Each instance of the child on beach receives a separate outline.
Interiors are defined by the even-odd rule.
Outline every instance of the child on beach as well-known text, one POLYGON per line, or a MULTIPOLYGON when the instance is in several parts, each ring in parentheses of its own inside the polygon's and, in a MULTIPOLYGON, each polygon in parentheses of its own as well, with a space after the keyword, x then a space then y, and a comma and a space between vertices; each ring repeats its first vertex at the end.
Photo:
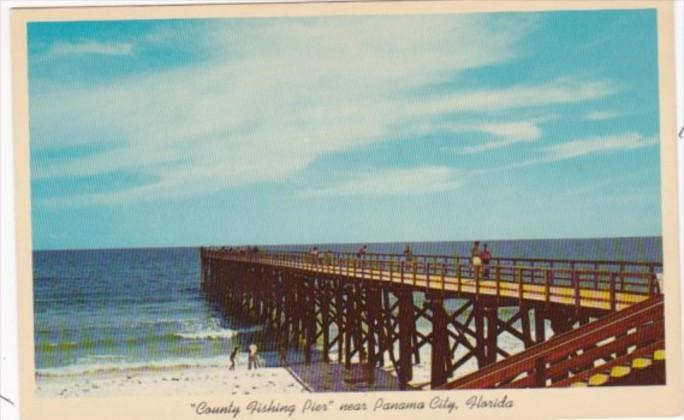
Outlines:
POLYGON ((237 354, 239 350, 239 346, 235 346, 230 355, 230 363, 229 370, 234 370, 235 368, 235 359, 237 354))

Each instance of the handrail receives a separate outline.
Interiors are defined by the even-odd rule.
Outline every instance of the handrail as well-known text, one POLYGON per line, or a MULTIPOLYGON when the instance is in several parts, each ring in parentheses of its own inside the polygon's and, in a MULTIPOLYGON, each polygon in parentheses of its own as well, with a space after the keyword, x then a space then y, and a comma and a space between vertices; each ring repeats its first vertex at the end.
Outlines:
POLYGON ((222 250, 202 249, 202 256, 206 257, 287 267, 306 271, 349 276, 375 281, 394 282, 435 290, 463 292, 466 288, 468 293, 513 297, 548 302, 557 302, 578 307, 587 306, 614 311, 651 296, 660 294, 661 274, 650 271, 611 271, 603 269, 585 269, 577 266, 573 269, 528 266, 490 265, 478 267, 445 257, 424 261, 403 258, 379 259, 375 253, 360 259, 343 253, 329 253, 317 257, 301 252, 288 252, 229 253, 222 250), (599 292, 586 294, 586 290, 599 292))
POLYGON ((594 361, 600 360, 633 346, 639 349, 664 338, 664 320, 663 297, 660 295, 611 314, 571 331, 560 334, 523 352, 491 365, 444 385, 439 389, 462 389, 541 387, 563 380, 567 381, 569 374, 588 367, 593 367, 594 361))
MULTIPOLYGON (((550 268, 562 268, 555 266, 564 265, 572 270, 577 266, 594 266, 596 270, 598 266, 608 266, 621 268, 616 271, 630 271, 628 267, 635 267, 648 268, 649 272, 653 272, 658 269, 662 270, 663 263, 654 261, 605 260, 573 259, 524 258, 514 257, 492 257, 491 262, 499 266, 510 265, 519 266, 523 263, 527 263, 528 266, 535 267, 535 264, 548 264, 550 268)), ((470 262, 471 257, 459 255, 427 254, 415 254, 411 257, 416 261, 420 260, 425 261, 447 260, 459 262, 470 262)), ((376 253, 369 252, 365 254, 365 259, 371 260, 376 259, 382 259, 389 260, 394 259, 405 260, 404 254, 376 253)), ((260 253, 265 253, 271 255, 283 255, 309 257, 309 251, 260 251, 260 253)), ((341 256, 352 259, 356 259, 356 253, 352 252, 331 252, 331 254, 338 257, 341 256)), ((225 248, 202 248, 208 251, 226 252, 225 248)), ((321 252, 319 258, 323 258, 325 253, 321 252)))

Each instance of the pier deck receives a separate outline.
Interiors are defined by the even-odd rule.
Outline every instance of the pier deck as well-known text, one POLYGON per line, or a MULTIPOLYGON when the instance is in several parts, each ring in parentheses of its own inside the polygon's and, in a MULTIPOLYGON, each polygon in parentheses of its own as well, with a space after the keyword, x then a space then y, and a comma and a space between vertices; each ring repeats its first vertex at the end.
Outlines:
POLYGON ((431 266, 429 262, 410 263, 394 260, 382 260, 350 258, 337 258, 329 263, 308 261, 305 254, 266 254, 255 257, 240 257, 218 252, 212 258, 227 260, 240 260, 253 263, 308 272, 313 275, 330 275, 374 282, 396 284, 434 292, 448 292, 460 294, 481 295, 530 301, 545 302, 603 310, 616 311, 645 300, 659 292, 659 287, 656 263, 639 264, 634 266, 648 269, 639 271, 625 271, 626 262, 610 263, 621 267, 622 271, 608 271, 602 267, 594 269, 574 269, 533 266, 533 262, 514 265, 490 265, 488 277, 469 264, 442 262, 443 257, 435 257, 431 266))

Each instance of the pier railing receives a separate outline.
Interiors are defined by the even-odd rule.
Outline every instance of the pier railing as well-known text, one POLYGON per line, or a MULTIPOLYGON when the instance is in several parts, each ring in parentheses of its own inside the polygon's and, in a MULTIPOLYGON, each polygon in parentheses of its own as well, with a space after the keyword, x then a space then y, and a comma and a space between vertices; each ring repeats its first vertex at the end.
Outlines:
POLYGON ((230 252, 219 249, 203 249, 203 256, 249 262, 392 283, 448 292, 479 294, 499 297, 560 303, 580 307, 590 307, 615 311, 661 293, 662 263, 634 261, 524 259, 520 258, 492 258, 489 265, 474 266, 469 257, 455 256, 421 255, 407 256, 392 254, 367 254, 361 257, 353 253, 338 253, 326 252, 316 256, 306 252, 264 252, 250 253, 230 252))
POLYGON ((606 371, 616 366, 629 365, 632 359, 664 347, 664 313, 662 296, 655 296, 647 300, 602 318, 571 331, 556 336, 523 352, 444 385, 440 389, 518 388, 554 386, 559 387, 585 381, 592 375, 599 371, 606 371))

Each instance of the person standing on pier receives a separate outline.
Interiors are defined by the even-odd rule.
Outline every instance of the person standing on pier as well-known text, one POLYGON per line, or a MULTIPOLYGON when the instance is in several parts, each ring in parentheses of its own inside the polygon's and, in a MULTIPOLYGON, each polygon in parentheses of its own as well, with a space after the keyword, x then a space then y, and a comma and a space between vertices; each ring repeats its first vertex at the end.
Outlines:
POLYGON ((364 266, 364 258, 366 254, 367 249, 367 245, 364 244, 363 246, 358 249, 356 253, 356 257, 358 265, 362 272, 363 274, 364 266))
POLYGON ((490 266, 491 254, 489 250, 488 249, 488 243, 487 245, 485 242, 483 251, 480 253, 480 257, 482 265, 483 271, 483 277, 485 278, 489 278, 490 270, 490 266))
POLYGON ((366 254, 367 250, 367 245, 364 244, 364 245, 357 250, 356 255, 357 259, 361 260, 362 259, 363 259, 366 254))
POLYGON ((316 266, 319 264, 319 251, 317 247, 313 247, 311 251, 311 255, 312 263, 315 267, 316 266))
POLYGON ((329 249, 324 252, 324 262, 326 266, 330 267, 332 264, 332 253, 329 249))
POLYGON ((413 263, 414 256, 410 246, 407 243, 403 252, 403 256, 406 268, 406 269, 410 271, 413 263))
POLYGON ((473 247, 471 251, 471 264, 473 268, 473 273, 475 277, 479 276, 480 269, 482 262, 480 255, 479 241, 475 241, 473 247))

